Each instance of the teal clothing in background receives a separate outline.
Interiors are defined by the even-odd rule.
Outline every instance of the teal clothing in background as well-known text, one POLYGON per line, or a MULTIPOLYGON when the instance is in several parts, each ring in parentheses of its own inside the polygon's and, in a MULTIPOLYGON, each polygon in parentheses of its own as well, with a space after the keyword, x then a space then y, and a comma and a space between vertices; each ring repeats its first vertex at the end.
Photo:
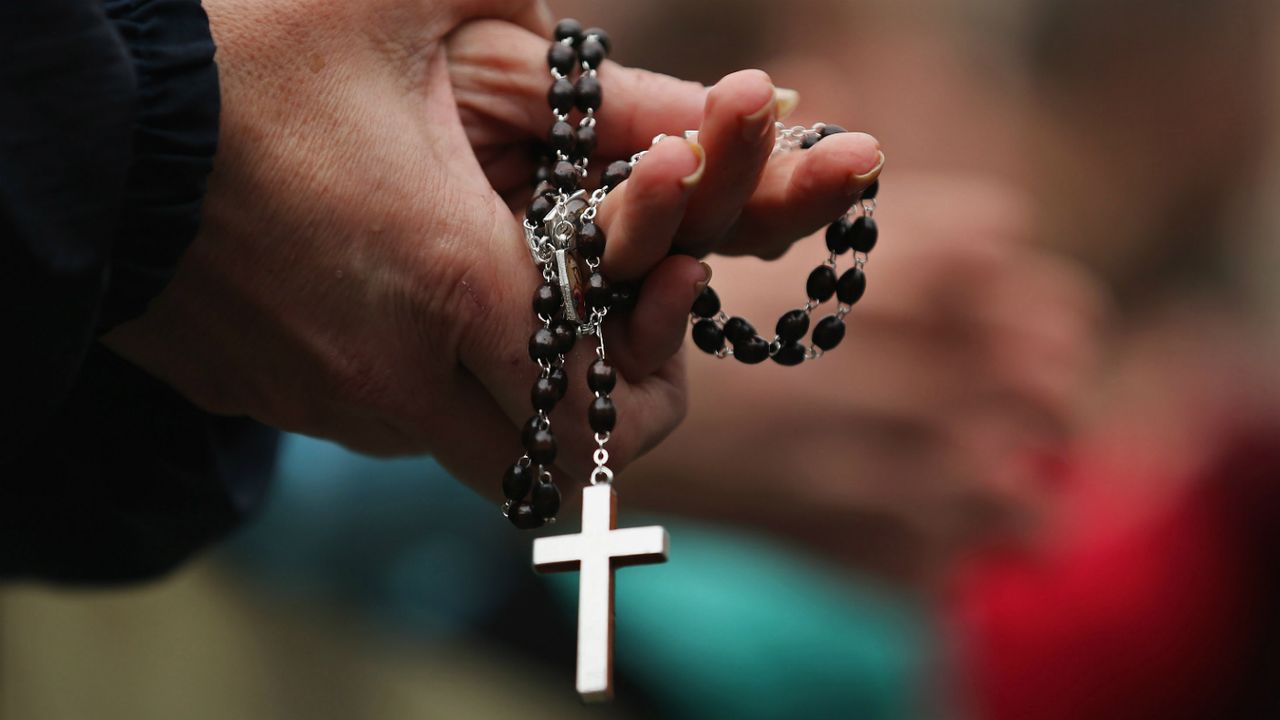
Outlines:
MULTIPOLYGON (((667 718, 918 720, 926 716, 927 670, 933 639, 922 610, 893 592, 838 572, 786 547, 746 533, 668 519, 628 515, 623 507, 622 526, 663 522, 671 532, 671 561, 662 565, 624 568, 617 573, 616 670, 632 684, 644 689, 667 718)), ((274 492, 261 518, 232 544, 234 561, 273 591, 345 604, 397 635, 425 643, 451 636, 484 635, 493 617, 517 595, 551 591, 566 651, 572 652, 577 574, 534 577, 530 565, 531 534, 515 532, 491 503, 455 482, 432 459, 380 460, 356 455, 329 443, 296 436, 285 437, 274 492)), ((577 531, 577 502, 570 504, 551 533, 577 531)))

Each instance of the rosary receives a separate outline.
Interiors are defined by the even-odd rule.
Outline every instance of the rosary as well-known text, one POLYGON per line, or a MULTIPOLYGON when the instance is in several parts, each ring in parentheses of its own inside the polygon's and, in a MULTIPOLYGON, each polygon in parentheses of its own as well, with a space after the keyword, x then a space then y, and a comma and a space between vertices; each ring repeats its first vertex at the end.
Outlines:
MULTIPOLYGON (((646 150, 607 166, 599 187, 589 193, 581 187, 597 141, 596 116, 604 97, 597 71, 612 47, 606 32, 566 19, 558 23, 547 58, 552 80, 547 99, 555 117, 547 141, 554 155, 535 177, 536 187, 523 224, 529 251, 543 278, 531 302, 539 324, 529 341, 529 354, 540 370, 530 395, 535 413, 522 429, 523 454, 503 477, 504 515, 519 529, 533 529, 555 520, 562 499, 549 471, 558 453, 549 415, 568 390, 565 358, 580 338, 594 338, 595 361, 587 368, 587 387, 595 396, 587 411, 596 446, 590 483, 583 488, 581 533, 535 539, 532 565, 540 572, 579 570, 577 689, 585 701, 606 700, 612 696, 613 572, 617 566, 665 562, 670 538, 662 526, 616 529, 616 495, 606 447, 617 422, 617 410, 610 396, 617 374, 606 358, 602 324, 609 311, 625 312, 634 301, 634 289, 609 284, 599 270, 607 237, 595 222, 599 204, 627 178, 646 150), (568 119, 575 107, 581 116, 575 127, 568 119)), ((770 359, 785 367, 816 359, 842 342, 845 332, 844 318, 866 290, 865 263, 879 236, 873 216, 878 179, 826 232, 827 258, 807 276, 805 305, 780 316, 773 341, 765 339, 745 319, 724 314, 717 294, 707 286, 691 306, 692 338, 698 348, 719 358, 731 357, 752 365, 770 359), (814 310, 835 296, 837 309, 814 324, 809 345, 803 344, 814 310), (837 277, 837 260, 851 250, 854 264, 837 277)), ((844 128, 821 123, 810 128, 777 126, 773 154, 806 149, 844 128)))

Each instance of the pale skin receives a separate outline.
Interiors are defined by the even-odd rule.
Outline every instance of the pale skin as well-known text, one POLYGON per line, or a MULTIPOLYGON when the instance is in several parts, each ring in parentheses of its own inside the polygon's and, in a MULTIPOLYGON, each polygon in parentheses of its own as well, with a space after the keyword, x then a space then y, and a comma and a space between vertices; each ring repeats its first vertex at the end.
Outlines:
MULTIPOLYGON (((430 452, 463 481, 493 495, 503 468, 519 454, 518 427, 531 415, 528 392, 536 373, 525 349, 533 324, 529 302, 539 277, 524 248, 519 218, 532 184, 529 148, 551 125, 545 102, 548 16, 540 3, 499 0, 337 2, 332 0, 206 1, 218 50, 223 106, 220 143, 199 237, 184 257, 174 280, 144 316, 104 338, 109 346, 211 412, 246 415, 284 429, 335 439, 358 450, 379 454, 430 452)), ((884 157, 874 137, 854 133, 830 139, 808 153, 767 163, 771 124, 792 102, 762 71, 737 72, 710 88, 608 63, 601 72, 606 102, 600 116, 601 144, 594 168, 648 146, 653 135, 701 128, 700 146, 673 138, 658 144, 602 208, 601 224, 610 238, 603 269, 614 280, 644 280, 636 310, 606 325, 607 350, 622 373, 615 395, 621 418, 609 448, 616 470, 659 442, 683 417, 687 390, 680 350, 690 305, 707 273, 690 253, 779 254, 790 242, 826 222, 877 176, 884 157)), ((553 415, 563 470, 581 480, 590 466, 584 342, 570 361, 571 392, 553 415)))

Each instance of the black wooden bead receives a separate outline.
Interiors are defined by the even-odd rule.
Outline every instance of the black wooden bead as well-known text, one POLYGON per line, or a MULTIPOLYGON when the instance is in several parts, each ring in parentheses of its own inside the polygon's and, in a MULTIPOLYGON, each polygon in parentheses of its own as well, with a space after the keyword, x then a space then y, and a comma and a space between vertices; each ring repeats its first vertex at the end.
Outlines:
POLYGON ((536 225, 542 223, 546 217, 554 208, 554 204, 547 196, 542 196, 533 199, 526 211, 526 218, 532 223, 536 225))
POLYGON ((601 107, 603 99, 603 89, 599 80, 595 77, 588 75, 584 75, 579 77, 575 86, 575 103, 578 109, 584 112, 591 110, 597 110, 601 107))
POLYGON ((836 134, 847 133, 846 129, 838 125, 828 124, 819 133, 824 137, 836 134))
POLYGON ((729 319, 724 326, 724 333, 729 342, 736 345, 747 340, 757 334, 753 326, 743 318, 735 316, 729 319))
POLYGON ((837 287, 837 296, 840 302, 850 305, 855 304, 864 294, 866 287, 866 277, 861 269, 855 267, 849 269, 840 277, 837 287))
POLYGON ((587 306, 592 309, 601 309, 609 307, 612 301, 612 292, 604 278, 599 272, 593 272, 588 278, 586 284, 585 298, 587 306))
POLYGON ((539 419, 535 416, 526 427, 522 435, 523 446, 533 463, 539 465, 551 465, 555 460, 557 448, 555 439, 550 430, 538 427, 539 419))
POLYGON ((536 183, 548 182, 551 176, 549 167, 544 163, 538 165, 537 169, 535 170, 534 181, 536 183))
POLYGON ((531 403, 534 409, 548 412, 552 410, 556 404, 562 397, 555 382, 548 378, 539 377, 531 389, 531 403))
POLYGON ((841 217, 830 225, 827 230, 825 235, 827 248, 832 252, 838 254, 842 254, 849 249, 848 238, 851 225, 851 221, 846 217, 841 217))
POLYGON ((598 359, 588 369, 587 381, 588 387, 591 391, 606 394, 611 392, 615 388, 617 376, 615 369, 604 360, 598 359))
POLYGON ((572 47, 557 42, 552 44, 547 54, 547 59, 549 67, 559 72, 563 75, 567 75, 572 71, 576 60, 575 53, 572 47))
POLYGON ((880 185, 878 177, 873 183, 864 190, 861 196, 861 199, 866 200, 871 200, 876 198, 880 185))
POLYGON ((818 143, 823 137, 819 132, 809 131, 802 136, 801 147, 803 149, 809 149, 818 143))
POLYGON ((624 160, 620 160, 612 163, 608 166, 602 176, 602 185, 608 189, 612 189, 627 179, 631 173, 632 168, 629 162, 624 160))
POLYGON ((804 346, 796 342, 784 342, 772 357, 773 360, 780 365, 787 366, 793 366, 801 364, 805 358, 805 350, 804 346))
POLYGON ((582 31, 581 35, 584 40, 592 35, 596 36, 597 40, 602 44, 606 52, 609 53, 612 51, 612 44, 609 35, 601 27, 591 27, 582 31))
POLYGON ((563 153, 567 156, 572 156, 576 142, 576 132, 574 127, 569 123, 562 121, 557 121, 552 126, 549 132, 548 139, 548 143, 552 149, 563 153))
POLYGON ((809 327, 810 321, 809 315, 802 310, 793 310, 781 316, 776 327, 776 333, 782 341, 797 341, 803 338, 809 327))
POLYGON ((574 327, 567 321, 562 319, 553 324, 552 329, 556 345, 556 352, 560 354, 568 354, 572 349, 576 341, 577 337, 574 327))
POLYGON ((626 313, 633 310, 638 300, 638 288, 632 283, 619 283, 612 286, 612 292, 613 296, 612 300, 611 311, 621 313, 626 313))
POLYGON ((875 247, 878 237, 878 228, 874 219, 861 216, 852 224, 849 236, 849 244, 856 252, 868 253, 875 247))
POLYGON ((570 18, 566 18, 559 21, 556 26, 554 32, 554 37, 556 41, 568 39, 576 44, 581 40, 583 33, 583 26, 578 20, 570 18))
POLYGON ((599 38, 590 38, 588 37, 579 45, 578 56, 588 67, 598 69, 608 53, 604 45, 599 38))
POLYGON ((721 302, 716 292, 709 286, 706 286, 695 300, 691 309, 692 314, 704 318, 711 318, 716 316, 721 310, 721 302))
POLYGON ((836 291, 836 276, 834 270, 825 264, 814 269, 808 278, 806 285, 806 291, 810 299, 820 302, 826 302, 836 291))
POLYGON ((562 293, 558 286, 550 284, 542 284, 535 291, 532 304, 535 314, 553 317, 562 309, 562 293))
POLYGON ((533 490, 531 505, 534 513, 544 519, 554 518, 558 513, 561 503, 561 496, 559 490, 553 483, 539 483, 533 490))
POLYGON ((575 152, 576 156, 582 158, 589 157, 595 150, 598 144, 598 135, 596 129, 591 126, 581 126, 576 131, 576 139, 575 152))
POLYGON ((577 246, 584 258, 593 259, 602 257, 606 244, 606 236, 603 230, 595 223, 587 222, 577 231, 577 246))
POLYGON ((757 335, 753 335, 742 342, 734 343, 734 357, 745 364, 758 364, 769 357, 769 343, 757 335))
POLYGON ((588 410, 589 425, 595 433, 606 433, 612 431, 616 425, 617 415, 615 406, 612 400, 606 396, 601 396, 594 399, 588 410))
POLYGON ((546 521, 535 512, 529 503, 525 502, 514 505, 508 510, 508 518, 515 527, 522 530, 528 530, 535 529, 542 526, 546 521))
POLYGON ((529 355, 535 361, 549 361, 557 355, 557 344, 554 332, 548 328, 543 327, 537 329, 529 339, 529 355))
POLYGON ((536 199, 540 197, 546 197, 550 199, 559 192, 549 181, 539 181, 536 185, 531 199, 536 199))
POLYGON ((531 468, 517 463, 509 467, 504 475, 502 484, 504 496, 512 501, 520 501, 526 496, 532 484, 534 474, 531 468))
POLYGON ((551 85, 548 91, 547 99, 550 107, 557 112, 563 114, 567 113, 574 107, 575 95, 574 83, 565 78, 558 78, 551 85))
POLYGON ((553 383, 557 390, 558 395, 561 399, 567 394, 568 386, 568 377, 564 369, 559 367, 552 370, 548 378, 553 383))
POLYGON ((829 351, 836 347, 844 338, 846 327, 842 319, 834 314, 824 318, 815 326, 812 336, 813 344, 824 351, 829 351))
POLYGON ((692 329, 692 335, 695 345, 705 352, 713 354, 723 349, 725 342, 725 332, 711 320, 705 319, 695 323, 692 329))
POLYGON ((571 163, 567 161, 559 161, 554 166, 552 172, 552 182, 560 189, 565 192, 571 192, 577 188, 580 178, 576 167, 571 163))

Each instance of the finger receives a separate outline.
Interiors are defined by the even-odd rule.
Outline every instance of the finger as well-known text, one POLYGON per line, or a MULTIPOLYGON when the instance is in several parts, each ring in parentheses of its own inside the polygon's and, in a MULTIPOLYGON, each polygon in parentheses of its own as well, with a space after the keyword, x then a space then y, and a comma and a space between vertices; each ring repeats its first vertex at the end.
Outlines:
POLYGON ((744 204, 754 191, 773 148, 775 134, 774 127, 779 97, 794 105, 794 92, 778 94, 768 75, 758 70, 745 70, 726 76, 709 91, 698 140, 706 150, 708 159, 706 173, 690 201, 687 213, 674 244, 680 251, 699 256, 704 255, 716 245, 739 215, 744 204))
POLYGON ((448 0, 444 5, 451 10, 455 24, 482 18, 491 18, 515 24, 539 36, 550 37, 554 24, 554 19, 550 9, 544 0, 448 0))
POLYGON ((602 264, 605 274, 616 281, 629 281, 640 277, 670 253, 671 242, 683 216, 689 198, 704 172, 706 156, 698 144, 673 136, 657 144, 635 168, 629 179, 618 186, 601 207, 599 223, 608 238, 602 264))
POLYGON ((637 382, 655 372, 678 352, 682 346, 690 307, 698 294, 710 279, 710 269, 690 256, 675 255, 666 258, 646 276, 635 307, 613 334, 605 338, 609 344, 606 348, 618 369, 630 382, 637 382))
POLYGON ((877 139, 864 133, 843 133, 830 136, 808 150, 779 157, 771 162, 756 190, 717 252, 732 255, 749 254, 776 258, 798 239, 806 237, 843 215, 860 194, 880 175, 885 160, 877 139))
MULTIPOLYGON (((546 94, 552 80, 545 61, 549 38, 500 21, 478 21, 461 26, 449 39, 446 47, 454 96, 463 117, 478 116, 494 120, 498 123, 466 123, 468 136, 474 147, 503 139, 496 134, 515 128, 535 138, 544 139, 553 121, 546 94)), ((607 60, 598 71, 604 90, 604 102, 598 114, 599 154, 603 157, 623 157, 647 147, 658 133, 677 134, 700 125, 707 94, 705 86, 655 73, 624 67, 607 60)))

